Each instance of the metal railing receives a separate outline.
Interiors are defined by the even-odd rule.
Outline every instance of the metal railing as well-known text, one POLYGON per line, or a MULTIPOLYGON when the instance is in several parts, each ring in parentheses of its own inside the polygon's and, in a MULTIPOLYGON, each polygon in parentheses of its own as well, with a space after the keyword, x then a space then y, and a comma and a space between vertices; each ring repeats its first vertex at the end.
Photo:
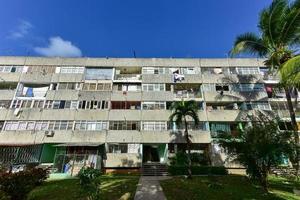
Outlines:
POLYGON ((176 91, 174 92, 175 98, 202 98, 202 95, 200 91, 193 92, 185 91, 176 91))
POLYGON ((116 75, 115 76, 115 80, 141 80, 141 74, 118 74, 116 75))

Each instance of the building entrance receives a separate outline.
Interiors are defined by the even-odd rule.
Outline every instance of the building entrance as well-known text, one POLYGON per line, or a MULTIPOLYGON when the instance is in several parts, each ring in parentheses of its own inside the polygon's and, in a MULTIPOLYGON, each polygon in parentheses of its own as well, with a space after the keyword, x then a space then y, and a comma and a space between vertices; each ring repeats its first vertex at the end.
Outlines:
POLYGON ((160 162, 158 147, 159 146, 151 145, 143 145, 143 163, 156 162, 160 162))

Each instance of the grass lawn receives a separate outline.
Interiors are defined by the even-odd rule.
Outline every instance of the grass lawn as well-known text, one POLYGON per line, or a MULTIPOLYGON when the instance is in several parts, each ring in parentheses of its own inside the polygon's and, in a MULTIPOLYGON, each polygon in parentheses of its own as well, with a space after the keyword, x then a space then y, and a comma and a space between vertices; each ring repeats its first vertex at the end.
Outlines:
POLYGON ((252 199, 261 200, 279 200, 283 199, 296 200, 296 199, 300 200, 300 197, 293 194, 292 190, 295 183, 287 180, 283 178, 273 177, 275 176, 270 177, 270 194, 264 194, 260 187, 251 183, 245 176, 214 176, 210 177, 206 176, 201 176, 195 177, 191 180, 186 179, 183 177, 175 177, 171 179, 162 181, 160 182, 167 199, 178 200, 196 200, 200 199, 219 200, 223 199, 230 200, 252 199))
MULTIPOLYGON (((83 195, 80 190, 79 179, 64 179, 66 180, 49 181, 44 183, 43 185, 36 188, 30 193, 28 199, 31 200, 58 200, 65 199, 63 200, 85 199, 83 195)), ((138 176, 101 176, 101 200, 116 200, 124 195, 125 199, 133 199, 134 197, 139 178, 138 176)))

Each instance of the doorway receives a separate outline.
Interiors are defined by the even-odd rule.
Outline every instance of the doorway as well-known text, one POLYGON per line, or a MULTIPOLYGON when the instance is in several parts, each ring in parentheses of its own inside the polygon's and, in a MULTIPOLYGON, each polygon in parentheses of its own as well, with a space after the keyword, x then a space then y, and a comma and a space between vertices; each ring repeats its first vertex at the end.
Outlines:
POLYGON ((152 145, 143 145, 143 163, 156 162, 160 162, 159 152, 158 150, 158 146, 152 145))

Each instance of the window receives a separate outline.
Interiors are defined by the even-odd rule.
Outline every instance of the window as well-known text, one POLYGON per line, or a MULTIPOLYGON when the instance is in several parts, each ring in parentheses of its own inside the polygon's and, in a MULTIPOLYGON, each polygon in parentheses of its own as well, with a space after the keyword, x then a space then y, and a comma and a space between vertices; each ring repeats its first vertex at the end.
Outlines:
POLYGON ((156 84, 142 84, 143 91, 165 91, 165 84, 161 84, 160 83, 156 84))
POLYGON ((128 151, 128 144, 108 144, 108 153, 127 153, 128 151))
MULTIPOLYGON (((79 101, 78 108, 79 109, 108 109, 109 102, 107 101, 87 101, 83 100, 85 101, 79 101)), ((72 105, 75 106, 75 105, 76 104, 72 105)), ((76 106, 77 108, 77 105, 76 106)))
POLYGON ((109 126, 109 130, 140 130, 140 122, 138 121, 110 121, 109 126))
POLYGON ((44 104, 44 100, 34 100, 33 103, 34 101, 33 106, 33 108, 43 108, 44 104))
POLYGON ((92 83, 88 82, 87 83, 83 83, 83 90, 90 91, 110 91, 111 89, 111 83, 104 83, 90 82, 92 83))
POLYGON ((61 67, 60 69, 60 73, 84 73, 84 67, 73 67, 69 66, 71 67, 61 67))
POLYGON ((53 101, 51 100, 47 100, 45 103, 45 104, 44 108, 47 109, 51 109, 53 105, 53 101))
POLYGON ((0 66, 0 72, 9 73, 16 73, 14 72, 22 73, 23 69, 23 66, 0 66))
POLYGON ((165 110, 166 108, 166 104, 165 102, 161 102, 157 101, 158 102, 143 102, 142 105, 142 109, 145 110, 165 110))
POLYGON ((60 109, 60 103, 62 102, 58 101, 53 101, 53 109, 60 109))
POLYGON ((70 109, 77 109, 78 103, 78 101, 71 101, 70 109))
POLYGON ((31 121, 27 123, 27 130, 34 130, 35 126, 35 122, 33 121, 31 121))
POLYGON ((218 91, 229 91, 229 85, 226 85, 216 84, 215 88, 217 92, 218 91))
POLYGON ((7 121, 5 126, 4 130, 16 130, 20 131, 31 130, 39 131, 46 130, 72 130, 73 128, 73 121, 7 121))
POLYGON ((112 90, 117 91, 141 91, 141 85, 139 84, 114 84, 113 88, 114 86, 114 89, 112 90))
POLYGON ((258 83, 256 84, 234 84, 233 86, 233 90, 238 91, 246 92, 259 91, 264 91, 264 85, 262 84, 258 84, 258 83))
POLYGON ((47 130, 48 128, 48 121, 38 121, 35 123, 35 127, 34 130, 47 130))
MULTIPOLYGON (((194 121, 188 121, 187 124, 188 126, 188 130, 206 130, 205 123, 206 122, 199 122, 199 124, 197 125, 195 125, 194 121)), ((177 126, 175 122, 172 122, 168 124, 169 129, 170 129, 174 131, 177 130, 183 130, 185 129, 185 125, 184 124, 178 125, 177 126)))
POLYGON ((113 69, 111 68, 99 68, 91 67, 87 67, 86 69, 85 80, 112 80, 113 76, 113 69))
POLYGON ((165 74, 166 72, 165 68, 161 67, 143 67, 142 70, 142 74, 165 74))
POLYGON ((61 82, 63 83, 58 83, 58 85, 57 89, 60 90, 74 90, 79 88, 80 87, 80 83, 65 83, 61 82))
POLYGON ((179 68, 181 69, 181 73, 184 74, 196 74, 200 72, 197 72, 196 68, 190 67, 182 67, 184 68, 179 68))
POLYGON ((271 110, 270 106, 268 102, 247 102, 246 105, 247 110, 257 109, 258 110, 271 110))
POLYGON ((260 74, 260 71, 258 67, 237 67, 236 70, 238 74, 244 75, 259 74, 260 74))
POLYGON ((75 130, 80 130, 95 131, 106 130, 107 128, 107 122, 103 121, 75 121, 75 130))
POLYGON ((215 74, 213 75, 223 74, 223 68, 221 67, 203 67, 202 70, 202 74, 215 74))
POLYGON ((161 121, 144 121, 146 122, 142 122, 142 130, 151 131, 158 131, 167 130, 167 122, 161 121))
POLYGON ((111 109, 125 109, 140 110, 141 106, 141 102, 137 102, 125 101, 112 101, 111 104, 111 109))

